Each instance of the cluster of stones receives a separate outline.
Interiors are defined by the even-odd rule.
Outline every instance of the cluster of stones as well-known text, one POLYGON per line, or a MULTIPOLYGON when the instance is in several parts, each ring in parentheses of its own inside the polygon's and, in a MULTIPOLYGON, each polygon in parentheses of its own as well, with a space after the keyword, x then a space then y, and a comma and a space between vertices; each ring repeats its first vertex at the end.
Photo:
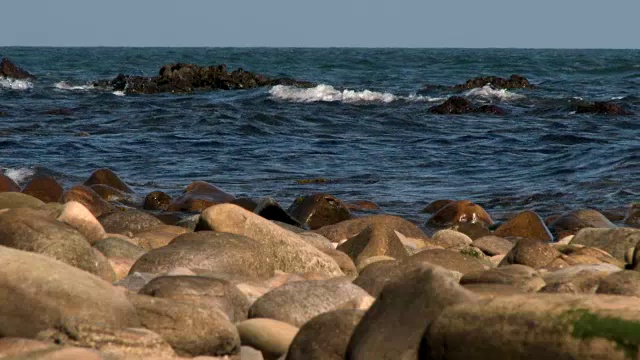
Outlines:
POLYGON ((176 199, 158 190, 139 200, 133 190, 112 171, 100 168, 83 183, 64 190, 52 177, 35 177, 22 188, 5 176, 0 176, 0 319, 0 357, 27 359, 188 359, 540 359, 547 358, 620 359, 637 358, 640 342, 640 217, 640 205, 631 206, 619 227, 595 210, 582 209, 544 219, 526 210, 499 224, 480 206, 468 200, 437 200, 423 210, 431 215, 422 227, 397 216, 384 214, 372 201, 347 203, 328 194, 301 195, 286 211, 273 199, 238 198, 207 182, 195 181, 176 199))

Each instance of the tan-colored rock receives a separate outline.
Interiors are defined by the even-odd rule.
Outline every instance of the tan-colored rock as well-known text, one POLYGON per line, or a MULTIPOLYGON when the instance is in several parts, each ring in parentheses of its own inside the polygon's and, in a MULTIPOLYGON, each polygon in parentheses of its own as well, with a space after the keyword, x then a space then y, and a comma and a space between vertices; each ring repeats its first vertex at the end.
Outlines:
POLYGON ((139 233, 149 229, 164 225, 160 219, 148 213, 134 209, 126 209, 128 210, 117 211, 97 217, 107 233, 114 233, 126 235, 139 233))
POLYGON ((266 358, 276 358, 286 353, 290 346, 299 329, 293 325, 272 319, 262 318, 257 318, 244 321, 237 325, 237 329, 243 345, 248 345, 263 352, 266 358))
POLYGON ((592 264, 607 263, 617 266, 623 270, 625 267, 625 261, 620 259, 615 258, 605 251, 598 248, 590 247, 585 247, 578 245, 569 245, 563 248, 556 247, 565 255, 563 258, 569 265, 592 264))
POLYGON ((87 186, 79 185, 71 188, 62 194, 61 200, 62 204, 71 201, 75 201, 80 203, 83 205, 97 218, 105 214, 115 211, 115 206, 102 199, 94 190, 87 186))
POLYGON ((541 268, 546 266, 558 258, 562 255, 559 251, 548 243, 542 241, 537 239, 524 238, 519 240, 505 257, 499 266, 502 266, 512 264, 519 264, 529 266, 535 269, 541 268))
POLYGON ((36 176, 31 179, 29 183, 23 188, 22 193, 35 197, 46 203, 53 202, 58 202, 63 194, 64 190, 58 182, 54 178, 46 176, 36 176))
POLYGON ((346 204, 341 200, 329 194, 315 194, 311 195, 298 197, 288 209, 288 213, 296 219, 300 223, 306 225, 313 230, 318 229, 324 226, 332 225, 351 218, 351 214, 346 204))
POLYGON ((439 231, 438 231, 431 237, 430 242, 443 247, 445 249, 454 251, 458 251, 462 250, 466 248, 473 243, 472 239, 466 235, 457 231, 448 229, 444 229, 439 231))
POLYGON ((480 206, 468 200, 464 200, 460 201, 456 201, 443 207, 430 217, 426 224, 427 226, 438 227, 446 227, 457 224, 466 222, 473 223, 479 222, 488 225, 493 224, 493 221, 487 212, 480 206))
POLYGON ((380 261, 395 261, 396 259, 389 256, 373 256, 359 263, 359 264, 357 268, 358 273, 359 273, 369 265, 380 261))
POLYGON ((338 250, 332 248, 324 250, 321 251, 329 256, 337 263, 341 270, 346 276, 353 277, 357 276, 358 273, 357 268, 353 261, 349 256, 349 255, 339 250, 338 250))
POLYGON ((123 258, 135 260, 147 252, 142 248, 120 237, 109 236, 93 244, 93 247, 101 252, 108 257, 123 258))
POLYGON ((607 219, 604 215, 597 211, 592 209, 580 209, 563 214, 557 218, 549 225, 549 229, 556 238, 560 239, 570 235, 574 235, 580 230, 584 228, 615 228, 616 226, 607 219))
POLYGON ((191 231, 183 227, 171 225, 158 225, 134 234, 139 245, 146 250, 150 250, 164 246, 170 243, 175 237, 191 231))
POLYGON ((461 274, 465 274, 469 272, 486 270, 492 267, 489 261, 482 260, 475 256, 472 256, 459 252, 441 249, 428 249, 411 256, 407 261, 412 262, 428 263, 440 266, 446 269, 457 272, 461 274))
POLYGON ((532 211, 527 210, 520 213, 506 222, 502 224, 494 231, 494 235, 500 237, 513 237, 538 239, 544 241, 552 241, 553 238, 549 230, 539 215, 532 211))
POLYGON ((107 201, 111 202, 116 201, 121 202, 132 201, 131 193, 126 193, 120 190, 105 184, 95 184, 90 186, 100 197, 107 201))
POLYGON ((104 169, 99 169, 93 172, 89 178, 85 181, 83 185, 88 186, 99 184, 103 184, 127 193, 133 193, 133 190, 123 181, 111 170, 107 168, 102 168, 104 169))
POLYGON ((13 337, 4 337, 0 339, 0 358, 5 358, 45 349, 58 348, 52 344, 47 342, 30 339, 13 337))
POLYGON ((234 196, 213 185, 203 181, 194 181, 185 188, 184 194, 174 199, 167 209, 169 211, 199 212, 209 207, 217 204, 228 203, 234 200, 234 196))
POLYGON ((545 282, 537 271, 530 267, 522 265, 509 265, 478 272, 471 272, 464 275, 460 280, 460 284, 463 285, 468 289, 472 289, 472 287, 466 285, 485 284, 495 284, 508 285, 518 289, 524 292, 536 292, 544 286, 545 282))
POLYGON ((356 266, 370 257, 379 256, 389 256, 396 259, 403 259, 408 257, 409 255, 404 246, 393 229, 384 227, 379 224, 374 224, 369 226, 357 235, 349 239, 337 247, 337 250, 344 252, 352 259, 356 266))
POLYGON ((584 228, 577 232, 577 233, 570 243, 571 245, 578 244, 598 248, 607 252, 617 259, 623 261, 628 248, 634 248, 640 241, 640 229, 624 228, 611 229, 595 228, 584 228))
POLYGON ((640 297, 640 273, 636 271, 621 271, 610 274, 599 281, 598 287, 596 292, 599 294, 622 295, 627 296, 640 297))
POLYGON ((75 201, 70 201, 64 204, 61 214, 57 218, 57 220, 67 224, 74 228, 79 232, 92 244, 96 243, 98 241, 103 239, 106 234, 104 228, 92 213, 83 205, 75 201))
POLYGON ((23 207, 36 209, 44 207, 44 202, 36 198, 29 195, 23 194, 19 192, 0 192, 0 209, 6 209, 19 208, 23 207))
POLYGON ((327 238, 334 243, 340 243, 360 233, 369 226, 376 224, 383 227, 392 229, 408 238, 419 239, 416 241, 429 241, 427 235, 414 224, 400 217, 389 215, 370 215, 356 218, 340 222, 336 224, 323 227, 313 231, 327 238))
POLYGON ((485 253, 490 256, 501 255, 506 255, 514 247, 514 243, 506 239, 496 236, 491 235, 487 236, 484 236, 477 239, 472 242, 472 245, 480 249, 485 253))
POLYGON ((115 275, 115 281, 119 281, 127 277, 132 267, 135 262, 135 260, 127 258, 119 257, 106 257, 115 275))

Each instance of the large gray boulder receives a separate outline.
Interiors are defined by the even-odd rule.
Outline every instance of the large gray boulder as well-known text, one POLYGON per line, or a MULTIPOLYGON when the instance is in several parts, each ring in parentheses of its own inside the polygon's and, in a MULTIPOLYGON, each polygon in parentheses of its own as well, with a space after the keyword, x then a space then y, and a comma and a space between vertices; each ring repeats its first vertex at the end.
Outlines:
POLYGON ((617 259, 625 261, 625 254, 629 249, 633 249, 640 241, 640 229, 628 228, 616 228, 612 229, 602 228, 584 228, 579 230, 570 243, 572 245, 583 245, 598 248, 607 252, 617 259))

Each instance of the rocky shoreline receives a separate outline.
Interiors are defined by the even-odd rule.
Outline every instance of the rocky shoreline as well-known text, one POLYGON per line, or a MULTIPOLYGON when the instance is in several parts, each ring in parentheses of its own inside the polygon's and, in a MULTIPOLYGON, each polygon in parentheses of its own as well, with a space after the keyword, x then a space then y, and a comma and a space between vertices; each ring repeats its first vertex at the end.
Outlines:
POLYGON ((329 194, 311 194, 297 198, 286 210, 274 198, 237 198, 212 184, 195 180, 176 198, 159 191, 138 195, 110 169, 98 169, 82 183, 66 189, 53 178, 38 176, 22 187, 0 174, 0 295, 4 300, 0 312, 0 356, 19 359, 178 359, 539 359, 543 358, 626 359, 638 357, 640 317, 640 204, 630 204, 623 219, 610 219, 593 209, 580 209, 544 218, 526 209, 503 222, 494 222, 490 213, 470 200, 441 199, 424 205, 428 220, 422 225, 386 213, 370 200, 348 203, 329 194))

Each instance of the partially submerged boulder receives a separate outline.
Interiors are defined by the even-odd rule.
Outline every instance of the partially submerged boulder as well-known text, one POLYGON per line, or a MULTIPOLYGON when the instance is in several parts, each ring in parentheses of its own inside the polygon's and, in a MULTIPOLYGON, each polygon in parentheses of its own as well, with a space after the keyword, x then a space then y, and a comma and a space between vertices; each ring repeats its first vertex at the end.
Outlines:
POLYGON ((31 80, 37 78, 35 76, 25 70, 21 69, 7 58, 3 58, 0 64, 0 77, 3 77, 15 79, 26 79, 31 80))

